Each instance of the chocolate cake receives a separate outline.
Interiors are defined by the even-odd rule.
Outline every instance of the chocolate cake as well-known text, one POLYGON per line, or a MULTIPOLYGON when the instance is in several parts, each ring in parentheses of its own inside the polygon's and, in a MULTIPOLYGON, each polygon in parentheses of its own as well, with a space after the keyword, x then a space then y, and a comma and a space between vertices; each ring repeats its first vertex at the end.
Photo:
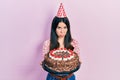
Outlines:
POLYGON ((46 66, 50 69, 57 72, 68 72, 75 69, 75 67, 76 69, 79 64, 80 64, 79 59, 79 57, 77 53, 73 52, 72 50, 68 50, 64 48, 65 49, 62 48, 57 49, 52 50, 47 54, 45 54, 44 60, 45 66, 46 66))

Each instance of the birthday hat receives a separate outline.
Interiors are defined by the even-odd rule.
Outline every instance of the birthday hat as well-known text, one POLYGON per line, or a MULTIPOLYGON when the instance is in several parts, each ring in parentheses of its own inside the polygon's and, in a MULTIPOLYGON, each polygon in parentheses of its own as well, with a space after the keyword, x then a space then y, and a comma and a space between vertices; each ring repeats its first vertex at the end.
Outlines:
POLYGON ((62 3, 61 3, 57 13, 57 17, 62 18, 66 17, 66 14, 62 3))

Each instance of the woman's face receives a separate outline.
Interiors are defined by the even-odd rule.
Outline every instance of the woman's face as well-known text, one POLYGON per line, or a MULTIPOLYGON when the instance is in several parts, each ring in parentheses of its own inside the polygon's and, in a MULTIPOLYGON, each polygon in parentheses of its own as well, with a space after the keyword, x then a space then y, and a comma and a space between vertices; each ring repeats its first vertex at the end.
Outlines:
POLYGON ((65 37, 66 34, 68 29, 67 30, 67 25, 63 22, 59 22, 57 28, 56 27, 56 32, 59 38, 60 37, 65 37))

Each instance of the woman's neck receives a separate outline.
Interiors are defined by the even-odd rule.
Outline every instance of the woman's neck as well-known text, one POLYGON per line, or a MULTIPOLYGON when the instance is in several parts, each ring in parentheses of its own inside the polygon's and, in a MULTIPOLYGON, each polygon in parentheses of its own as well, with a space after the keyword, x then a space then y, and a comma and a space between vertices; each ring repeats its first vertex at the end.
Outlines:
POLYGON ((60 37, 59 36, 58 41, 64 41, 64 37, 60 37))
POLYGON ((58 38, 58 41, 60 45, 60 48, 64 48, 64 37, 60 38, 58 38))

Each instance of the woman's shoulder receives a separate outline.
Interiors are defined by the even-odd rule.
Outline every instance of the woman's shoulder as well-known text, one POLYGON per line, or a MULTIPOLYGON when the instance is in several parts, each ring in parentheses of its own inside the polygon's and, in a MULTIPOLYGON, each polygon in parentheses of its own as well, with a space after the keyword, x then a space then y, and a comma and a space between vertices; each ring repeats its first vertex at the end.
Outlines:
POLYGON ((77 40, 73 38, 71 44, 74 46, 79 44, 79 42, 77 40))
POLYGON ((43 46, 49 46, 50 44, 50 39, 48 39, 43 42, 43 46))
POLYGON ((72 41, 73 42, 78 43, 78 40, 77 40, 73 38, 72 41))
POLYGON ((45 43, 50 43, 50 39, 48 39, 43 42, 45 43))

